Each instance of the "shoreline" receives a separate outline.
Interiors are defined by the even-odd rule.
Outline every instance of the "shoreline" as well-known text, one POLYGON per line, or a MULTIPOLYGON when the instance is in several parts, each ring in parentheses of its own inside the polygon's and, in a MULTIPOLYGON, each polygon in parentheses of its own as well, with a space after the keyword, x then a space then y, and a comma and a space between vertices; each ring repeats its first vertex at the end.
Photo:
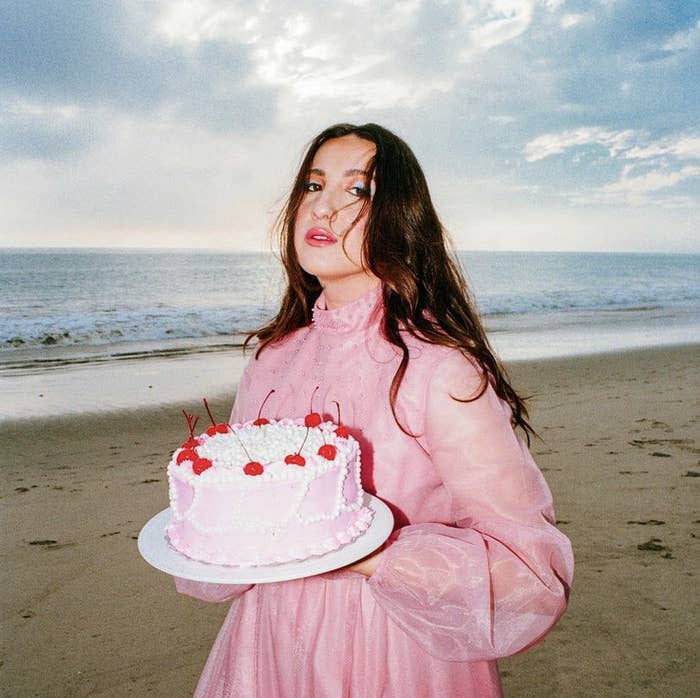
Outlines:
MULTIPOLYGON (((233 394, 244 367, 255 350, 253 346, 244 353, 239 345, 222 342, 219 346, 200 348, 192 347, 177 351, 165 348, 133 356, 126 352, 116 358, 97 361, 74 361, 35 370, 9 370, 0 368, 0 391, 4 397, 0 410, 0 424, 17 420, 28 420, 75 414, 108 414, 115 411, 154 408, 192 402, 203 397, 214 399, 233 394)), ((539 355, 529 356, 527 349, 518 351, 514 347, 521 334, 514 334, 503 352, 503 335, 494 332, 490 339, 507 368, 525 364, 576 360, 596 357, 700 347, 700 340, 662 343, 638 346, 601 348, 597 351, 577 338, 565 351, 556 352, 556 347, 549 347, 549 355, 538 341, 539 355)), ((642 337, 641 341, 649 342, 649 337, 642 337)))
MULTIPOLYGON (((573 541, 577 565, 569 610, 544 641, 527 652, 499 662, 506 695, 641 697, 694 694, 698 570, 700 566, 700 511, 697 498, 700 473, 700 417, 695 389, 700 382, 700 358, 696 346, 508 364, 516 386, 530 396, 532 424, 542 438, 533 440, 532 451, 553 492, 559 526, 573 541)), ((166 462, 186 430, 180 410, 192 408, 194 401, 91 414, 76 414, 0 422, 3 480, 0 510, 4 635, 0 678, 8 694, 116 698, 125 695, 190 696, 228 605, 210 605, 176 594, 171 578, 148 566, 139 556, 135 538, 148 519, 168 506, 166 462)), ((212 402, 214 415, 226 415, 233 399, 232 393, 212 402)))

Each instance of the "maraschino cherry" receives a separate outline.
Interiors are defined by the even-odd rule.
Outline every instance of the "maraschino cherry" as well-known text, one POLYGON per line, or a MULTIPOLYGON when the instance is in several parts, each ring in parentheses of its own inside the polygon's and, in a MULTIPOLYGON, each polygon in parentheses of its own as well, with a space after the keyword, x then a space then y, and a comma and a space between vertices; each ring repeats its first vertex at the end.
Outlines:
POLYGON ((301 445, 296 453, 287 455, 285 458, 285 463, 290 464, 301 466, 305 466, 306 462, 305 458, 301 455, 301 451, 305 444, 308 437, 309 432, 309 428, 307 426, 305 436, 301 445))
POLYGON ((328 460, 334 460, 337 453, 337 449, 335 445, 329 444, 323 444, 318 451, 318 455, 319 455, 328 460))
POLYGON ((316 386, 311 396, 310 405, 310 411, 305 417, 304 421, 307 428, 313 428, 317 427, 321 424, 322 420, 321 415, 318 413, 313 411, 313 398, 315 394, 318 390, 320 386, 316 386))
POLYGON ((254 461, 237 433, 234 429, 233 433, 242 449, 249 460, 249 462, 244 465, 243 472, 248 475, 254 476, 263 474, 264 468, 262 464, 256 461, 254 461))
POLYGON ((199 457, 196 451, 191 449, 182 449, 176 458, 176 462, 178 465, 187 460, 195 462, 199 457))
POLYGON ((336 405, 338 413, 338 425, 334 432, 338 437, 343 438, 348 438, 349 432, 347 428, 341 424, 340 409, 338 401, 333 401, 336 405))
POLYGON ((275 391, 273 388, 267 395, 263 401, 260 407, 257 418, 252 422, 256 426, 260 426, 264 425, 269 424, 269 420, 267 418, 261 417, 262 410, 265 404, 269 398, 275 391))
MULTIPOLYGON (((337 453, 337 449, 335 445, 329 444, 325 442, 325 435, 323 431, 321 431, 322 438, 324 442, 322 446, 319 447, 317 453, 324 458, 331 461, 335 459, 337 453)), ((339 405, 338 407, 338 413, 339 411, 339 405)), ((338 405, 337 401, 335 404, 338 405)))
POLYGON ((262 464, 256 461, 250 461, 245 465, 243 469, 244 473, 251 476, 255 476, 263 474, 264 470, 262 464))
POLYGON ((193 471, 196 475, 200 475, 204 471, 213 466, 213 464, 211 460, 207 458, 197 458, 193 463, 192 467, 193 471))
POLYGON ((203 398, 203 402, 208 415, 213 425, 207 429, 206 432, 208 436, 214 436, 218 433, 220 434, 224 434, 230 431, 230 425, 227 423, 217 423, 213 416, 208 404, 206 398, 203 398))
POLYGON ((296 453, 287 455, 285 458, 285 463, 292 465, 305 466, 307 460, 300 454, 307 440, 310 429, 319 426, 322 420, 321 415, 313 411, 313 398, 319 386, 316 387, 312 393, 310 401, 310 412, 305 416, 304 421, 306 428, 306 432, 304 438, 300 447, 296 453))

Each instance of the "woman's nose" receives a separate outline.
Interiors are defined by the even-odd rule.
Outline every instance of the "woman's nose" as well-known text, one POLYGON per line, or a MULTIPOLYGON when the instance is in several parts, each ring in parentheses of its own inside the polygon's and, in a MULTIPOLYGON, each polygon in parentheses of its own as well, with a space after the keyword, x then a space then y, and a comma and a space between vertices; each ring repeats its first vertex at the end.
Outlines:
POLYGON ((318 219, 331 219, 337 214, 337 207, 332 194, 327 188, 320 191, 315 199, 312 211, 314 216, 318 219))

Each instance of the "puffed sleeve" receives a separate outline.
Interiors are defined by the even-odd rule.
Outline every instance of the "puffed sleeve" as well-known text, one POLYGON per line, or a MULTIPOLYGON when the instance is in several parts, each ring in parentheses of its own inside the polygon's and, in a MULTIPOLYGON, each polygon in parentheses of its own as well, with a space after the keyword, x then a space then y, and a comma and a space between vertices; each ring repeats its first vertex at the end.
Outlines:
POLYGON ((573 556, 569 541, 554 525, 554 513, 550 491, 527 448, 512 430, 510 409, 489 386, 484 394, 473 402, 457 402, 450 395, 462 398, 477 394, 481 378, 474 364, 455 351, 442 360, 431 377, 427 386, 424 443, 451 497, 453 525, 427 523, 404 526, 384 551, 379 565, 368 582, 376 600, 396 624, 430 654, 443 660, 464 661, 489 660, 513 654, 537 643, 565 611, 573 572, 573 556))
MULTIPOLYGON (((184 579, 175 577, 175 587, 178 592, 195 598, 199 600, 214 603, 220 603, 232 600, 239 596, 252 587, 252 585, 242 585, 220 584, 208 583, 184 579)), ((230 420, 230 424, 241 420, 239 416, 243 381, 245 377, 242 377, 238 387, 230 420)))

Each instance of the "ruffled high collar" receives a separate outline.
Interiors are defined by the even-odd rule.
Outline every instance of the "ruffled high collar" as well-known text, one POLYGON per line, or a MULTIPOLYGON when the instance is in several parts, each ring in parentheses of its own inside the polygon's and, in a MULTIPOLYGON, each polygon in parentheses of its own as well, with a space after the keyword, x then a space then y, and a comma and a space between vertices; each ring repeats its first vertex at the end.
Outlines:
POLYGON ((314 304, 313 313, 313 325, 320 329, 338 332, 350 332, 365 327, 370 324, 376 315, 374 312, 381 300, 381 284, 377 283, 361 297, 343 306, 331 310, 325 309, 325 296, 323 291, 314 304))

